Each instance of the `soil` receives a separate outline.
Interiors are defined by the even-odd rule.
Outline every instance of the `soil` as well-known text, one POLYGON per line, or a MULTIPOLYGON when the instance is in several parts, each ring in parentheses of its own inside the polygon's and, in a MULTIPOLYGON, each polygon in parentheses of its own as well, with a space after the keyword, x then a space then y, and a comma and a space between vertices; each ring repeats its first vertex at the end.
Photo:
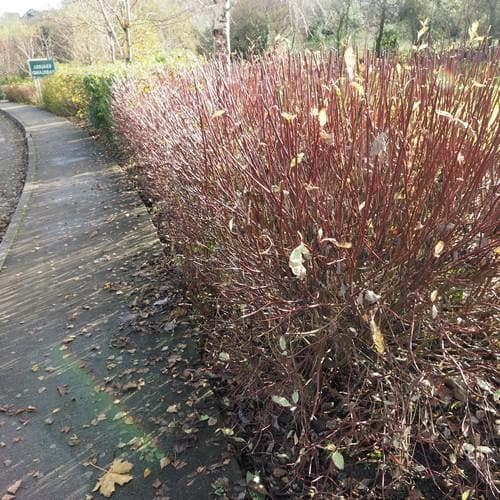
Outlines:
POLYGON ((26 150, 25 141, 23 135, 14 123, 4 115, 0 114, 0 243, 6 231, 12 215, 17 205, 24 184, 26 160, 26 150))

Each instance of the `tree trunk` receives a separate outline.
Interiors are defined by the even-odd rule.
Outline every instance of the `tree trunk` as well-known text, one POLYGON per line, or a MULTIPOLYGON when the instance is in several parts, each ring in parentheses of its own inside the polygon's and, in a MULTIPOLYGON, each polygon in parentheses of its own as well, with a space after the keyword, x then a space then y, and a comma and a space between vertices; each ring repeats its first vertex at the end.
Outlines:
POLYGON ((341 47, 348 32, 350 20, 350 14, 351 0, 344 3, 347 5, 343 6, 340 15, 336 32, 336 47, 339 51, 341 47))
POLYGON ((107 29, 114 43, 118 49, 121 57, 123 58, 124 54, 121 46, 119 42, 115 31, 108 14, 104 5, 103 0, 98 0, 98 4, 102 15, 104 19, 107 29))
POLYGON ((130 63, 133 61, 133 52, 131 32, 131 11, 130 0, 124 0, 124 25, 123 29, 124 29, 127 51, 127 62, 130 63))
POLYGON ((112 34, 111 32, 108 32, 108 39, 110 50, 111 60, 114 65, 116 62, 116 52, 115 45, 112 34))
POLYGON ((214 53, 216 56, 223 57, 230 59, 230 18, 231 0, 214 0, 214 22, 213 26, 214 48, 214 53))

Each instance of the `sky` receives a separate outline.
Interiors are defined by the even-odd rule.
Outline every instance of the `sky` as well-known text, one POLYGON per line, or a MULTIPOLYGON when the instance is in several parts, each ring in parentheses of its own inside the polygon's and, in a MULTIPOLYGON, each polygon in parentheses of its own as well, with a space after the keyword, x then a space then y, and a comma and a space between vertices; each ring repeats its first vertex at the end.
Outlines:
POLYGON ((5 12, 16 12, 22 15, 23 14, 30 9, 41 10, 46 9, 52 7, 57 7, 61 4, 61 0, 0 0, 0 16, 5 12))

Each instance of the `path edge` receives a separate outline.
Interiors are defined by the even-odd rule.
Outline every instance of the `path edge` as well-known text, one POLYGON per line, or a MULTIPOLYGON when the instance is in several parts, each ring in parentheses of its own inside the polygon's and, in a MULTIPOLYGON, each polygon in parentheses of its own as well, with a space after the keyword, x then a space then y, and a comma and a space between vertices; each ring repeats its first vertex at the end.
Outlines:
POLYGON ((0 114, 4 116, 11 121, 21 130, 24 136, 24 141, 26 149, 26 172, 24 185, 15 210, 12 215, 6 231, 0 243, 0 274, 4 268, 5 261, 14 242, 27 212, 34 186, 34 182, 37 170, 35 148, 32 137, 27 131, 23 122, 16 117, 10 112, 4 108, 0 107, 0 114))

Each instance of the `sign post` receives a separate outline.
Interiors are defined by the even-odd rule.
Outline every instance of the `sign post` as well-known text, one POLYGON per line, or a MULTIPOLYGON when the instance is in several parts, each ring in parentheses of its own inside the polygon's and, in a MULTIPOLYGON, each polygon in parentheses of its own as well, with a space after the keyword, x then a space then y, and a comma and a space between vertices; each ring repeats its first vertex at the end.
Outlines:
POLYGON ((39 103, 43 102, 42 101, 40 79, 48 75, 55 73, 55 65, 53 59, 28 59, 28 65, 30 74, 33 79, 39 103))

